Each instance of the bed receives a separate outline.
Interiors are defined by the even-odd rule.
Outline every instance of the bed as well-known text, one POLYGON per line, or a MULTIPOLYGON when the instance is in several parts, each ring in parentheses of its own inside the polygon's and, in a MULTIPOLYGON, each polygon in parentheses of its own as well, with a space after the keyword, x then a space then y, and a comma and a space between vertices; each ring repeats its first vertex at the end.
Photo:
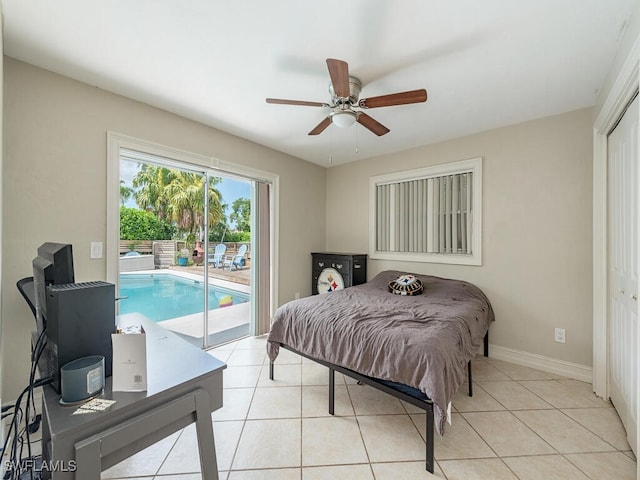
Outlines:
POLYGON ((467 375, 471 389, 471 360, 484 344, 485 355, 488 355, 488 328, 495 317, 490 302, 479 288, 468 282, 425 275, 412 274, 422 283, 423 291, 417 295, 396 295, 389 292, 389 283, 407 272, 389 270, 380 273, 369 282, 325 295, 318 295, 290 302, 282 306, 275 312, 267 342, 267 351, 270 361, 270 378, 274 375, 273 364, 281 348, 293 351, 328 367, 330 378, 329 387, 330 413, 333 413, 333 378, 336 370, 424 409, 427 414, 427 470, 433 473, 433 429, 443 435, 448 405, 467 375))

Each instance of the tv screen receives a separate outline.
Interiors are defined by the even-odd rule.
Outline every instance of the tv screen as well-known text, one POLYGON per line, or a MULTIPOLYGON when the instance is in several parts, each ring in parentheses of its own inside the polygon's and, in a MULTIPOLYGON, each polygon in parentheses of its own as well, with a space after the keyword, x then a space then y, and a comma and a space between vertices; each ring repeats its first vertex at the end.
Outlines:
POLYGON ((46 326, 46 287, 50 285, 58 285, 71 283, 75 283, 73 262, 72 247, 70 244, 66 244, 47 242, 38 247, 37 256, 32 262, 33 270, 37 328, 40 333, 46 326))

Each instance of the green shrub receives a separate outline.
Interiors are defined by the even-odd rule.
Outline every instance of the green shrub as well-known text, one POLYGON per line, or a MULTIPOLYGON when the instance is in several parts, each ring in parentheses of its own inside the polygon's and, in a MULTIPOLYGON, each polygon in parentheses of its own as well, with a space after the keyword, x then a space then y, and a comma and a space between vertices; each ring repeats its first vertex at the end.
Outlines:
POLYGON ((137 209, 120 206, 120 240, 169 240, 173 238, 176 230, 174 226, 167 222, 159 219, 152 213, 137 209))
POLYGON ((250 242, 251 240, 251 232, 226 232, 223 239, 219 238, 211 238, 211 241, 215 241, 217 242, 221 241, 228 242, 237 242, 235 243, 250 242))
POLYGON ((229 242, 237 242, 235 243, 250 242, 251 240, 251 232, 230 232, 226 231, 228 232, 224 232, 224 236, 217 232, 211 234, 209 238, 210 242, 222 242, 220 241, 229 242))

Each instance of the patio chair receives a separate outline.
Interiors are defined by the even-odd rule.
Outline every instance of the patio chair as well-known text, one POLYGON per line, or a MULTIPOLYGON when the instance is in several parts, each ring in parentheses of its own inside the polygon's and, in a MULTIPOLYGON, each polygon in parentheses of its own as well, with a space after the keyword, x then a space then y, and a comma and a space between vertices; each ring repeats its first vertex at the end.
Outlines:
POLYGON ((208 253, 208 263, 215 266, 217 269, 224 265, 225 255, 226 249, 226 245, 221 243, 216 246, 213 253, 208 253))
POLYGON ((229 267, 230 272, 235 265, 236 269, 242 269, 245 265, 246 261, 245 256, 248 246, 244 244, 239 247, 238 251, 235 255, 231 256, 227 256, 226 260, 224 265, 229 267))

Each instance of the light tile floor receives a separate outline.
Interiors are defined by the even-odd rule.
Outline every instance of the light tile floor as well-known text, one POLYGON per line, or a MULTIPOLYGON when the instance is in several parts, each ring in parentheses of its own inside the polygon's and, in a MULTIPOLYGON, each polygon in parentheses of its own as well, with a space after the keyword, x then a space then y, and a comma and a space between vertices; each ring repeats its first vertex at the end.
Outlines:
MULTIPOLYGON (((212 414, 220 480, 332 480, 463 479, 578 480, 607 478, 621 480, 636 478, 636 461, 626 441, 623 428, 611 404, 595 397, 588 384, 489 358, 479 357, 473 360, 474 396, 468 397, 464 385, 453 401, 452 425, 448 425, 443 439, 436 435, 435 453, 436 463, 435 476, 425 472, 425 417, 421 410, 336 373, 336 416, 327 413, 327 369, 287 351, 281 352, 275 366, 275 381, 269 381, 264 337, 246 339, 214 349, 210 353, 229 364, 224 374, 224 408, 212 414)), ((173 480, 201 479, 195 430, 188 427, 104 472, 102 479, 173 480)))

